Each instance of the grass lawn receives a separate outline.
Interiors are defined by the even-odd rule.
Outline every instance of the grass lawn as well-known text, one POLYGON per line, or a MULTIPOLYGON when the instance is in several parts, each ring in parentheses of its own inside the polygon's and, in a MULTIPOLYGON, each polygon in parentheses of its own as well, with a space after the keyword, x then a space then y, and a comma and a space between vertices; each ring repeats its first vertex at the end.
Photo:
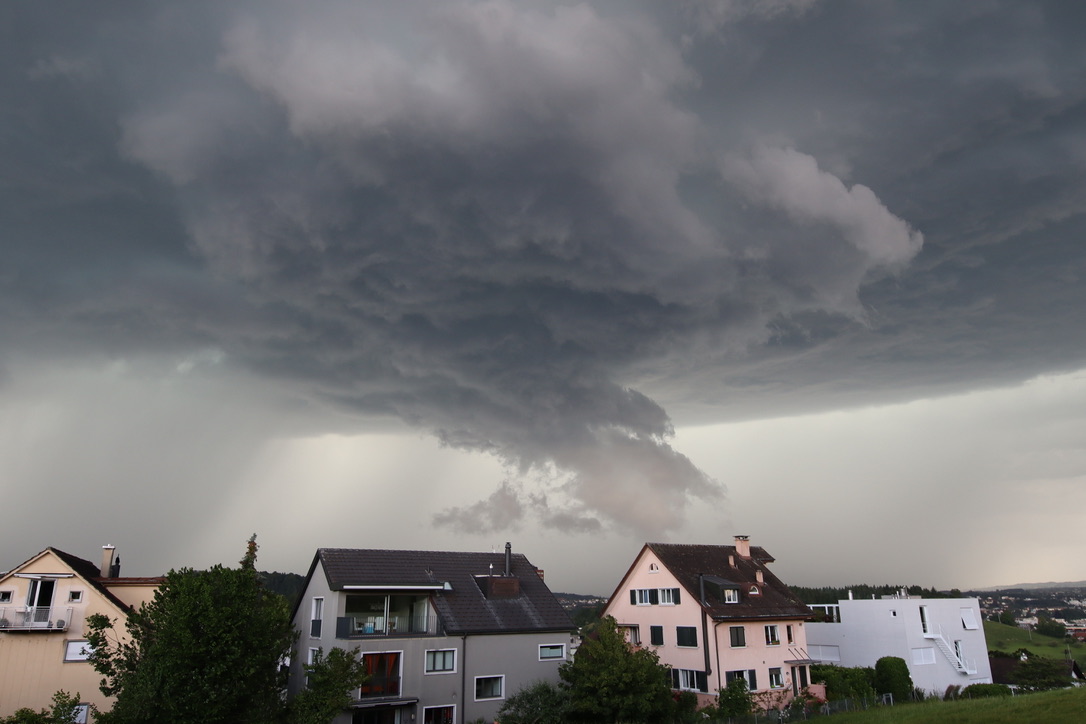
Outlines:
POLYGON ((817 720, 839 724, 1019 724, 1025 722, 1036 724, 1086 722, 1086 688, 1079 688, 1006 697, 976 700, 963 700, 947 702, 935 701, 878 708, 867 711, 841 714, 817 720))
MULTIPOLYGON (((1039 634, 1015 627, 984 620, 984 628, 988 649, 1004 651, 1009 653, 1021 648, 1025 648, 1038 655, 1051 658, 1062 659, 1068 658, 1068 645, 1063 640, 1039 634)), ((1074 659, 1086 670, 1086 643, 1075 642, 1070 644, 1070 657, 1074 659)))

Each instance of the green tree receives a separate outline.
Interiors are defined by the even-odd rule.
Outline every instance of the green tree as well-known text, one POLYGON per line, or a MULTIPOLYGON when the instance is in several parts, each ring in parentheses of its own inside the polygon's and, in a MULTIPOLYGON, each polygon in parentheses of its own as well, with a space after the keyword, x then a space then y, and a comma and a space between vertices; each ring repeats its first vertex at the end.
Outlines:
POLYGON ((570 698, 568 691, 548 681, 538 681, 523 688, 508 698, 502 705, 499 711, 498 720, 504 724, 563 724, 566 720, 566 715, 569 708, 570 698))
POLYGON ((1016 616, 1017 618, 1017 612, 1013 609, 1005 609, 998 615, 998 621, 1006 625, 1015 626, 1017 625, 1016 616))
POLYGON ((832 665, 816 664, 811 667, 812 680, 826 685, 826 699, 835 701, 846 699, 856 700, 875 699, 875 673, 872 667, 843 667, 832 665))
POLYGON ((364 665, 356 652, 349 652, 339 648, 333 648, 326 657, 320 649, 314 663, 305 665, 306 677, 306 687, 289 704, 289 721, 293 724, 327 724, 350 705, 351 700, 350 691, 361 685, 367 678, 364 665))
POLYGON ((1056 659, 1033 655, 1028 655, 1021 663, 1013 673, 1014 682, 1022 689, 1026 691, 1042 691, 1067 687, 1071 684, 1069 663, 1056 659))
POLYGON ((559 670, 563 686, 569 692, 570 700, 569 720, 598 723, 614 722, 655 724, 670 719, 674 706, 670 688, 669 668, 660 664, 657 653, 647 649, 630 647, 619 630, 613 617, 607 616, 600 621, 594 638, 586 639, 579 648, 573 660, 562 665, 559 670))
POLYGON ((909 701, 914 688, 907 664, 901 657, 887 656, 876 660, 874 686, 879 695, 888 693, 892 695, 895 703, 901 703, 909 701))
POLYGON ((29 708, 21 708, 17 710, 9 717, 0 718, 0 724, 71 724, 75 721, 80 699, 79 692, 73 696, 64 691, 58 691, 53 694, 51 707, 37 712, 29 708))
POLYGON ((720 716, 727 717, 737 717, 752 713, 754 701, 745 678, 737 677, 727 683, 726 687, 718 691, 717 706, 720 716))
POLYGON ((1047 617, 1041 616, 1038 619, 1034 629, 1037 633, 1058 638, 1065 638, 1067 630, 1064 624, 1047 617))
POLYGON ((217 565, 206 571, 171 570, 149 603, 130 613, 125 623, 127 641, 118 637, 113 622, 101 614, 88 617, 91 663, 102 676, 102 693, 117 697, 112 710, 99 716, 99 721, 115 724, 142 724, 164 721, 186 724, 263 724, 281 719, 286 672, 282 665, 295 639, 287 601, 262 587, 255 568, 257 546, 253 535, 238 569, 217 565))

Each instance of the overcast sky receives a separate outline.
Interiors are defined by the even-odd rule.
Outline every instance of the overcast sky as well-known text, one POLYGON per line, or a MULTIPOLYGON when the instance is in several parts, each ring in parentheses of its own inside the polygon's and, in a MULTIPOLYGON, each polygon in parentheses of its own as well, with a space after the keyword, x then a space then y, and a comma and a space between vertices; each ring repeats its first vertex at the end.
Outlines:
POLYGON ((1 569, 52 545, 96 561, 101 544, 115 543, 129 576, 240 560, 249 534, 258 533, 261 568, 304 572, 318 546, 500 550, 507 540, 545 570, 552 589, 609 594, 645 540, 726 544, 742 533, 777 557, 776 573, 792 584, 904 583, 961 587, 1086 578, 1081 536, 1086 514, 1086 4, 1062 2, 831 0, 208 2, 3 3, 0 14, 0 480, 6 524, 0 527, 1 569))

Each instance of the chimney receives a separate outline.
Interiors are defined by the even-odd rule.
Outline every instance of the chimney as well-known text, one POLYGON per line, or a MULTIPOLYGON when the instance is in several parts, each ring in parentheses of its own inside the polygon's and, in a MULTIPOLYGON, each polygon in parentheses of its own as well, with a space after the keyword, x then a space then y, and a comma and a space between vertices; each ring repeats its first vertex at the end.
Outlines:
POLYGON ((756 580, 758 584, 764 584, 764 576, 762 570, 758 569, 756 572, 756 580))
POLYGON ((509 577, 511 574, 511 543, 507 542, 505 545, 505 565, 504 576, 509 577))
POLYGON ((749 536, 745 535, 734 535, 736 553, 743 558, 750 558, 750 553, 749 536))
POLYGON ((111 577, 111 572, 115 547, 115 546, 108 544, 102 547, 102 554, 100 570, 101 577, 106 578, 111 577))
POLYGON ((120 556, 116 555, 110 569, 110 578, 120 578, 120 569, 121 565, 120 556))

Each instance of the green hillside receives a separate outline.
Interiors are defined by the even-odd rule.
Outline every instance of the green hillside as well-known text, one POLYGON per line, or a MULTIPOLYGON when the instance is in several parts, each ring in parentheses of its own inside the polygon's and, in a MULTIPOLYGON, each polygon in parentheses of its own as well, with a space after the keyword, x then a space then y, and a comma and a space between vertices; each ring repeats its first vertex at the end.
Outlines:
POLYGON ((826 718, 837 724, 1018 724, 1025 722, 1037 724, 1080 722, 1086 721, 1086 688, 1080 688, 997 698, 967 701, 963 700, 947 702, 935 701, 878 708, 863 712, 841 714, 826 718))
POLYGON ((1067 643, 1062 639, 1042 635, 1012 626, 985 620, 984 625, 985 636, 989 650, 1011 652, 1024 648, 1038 655, 1051 658, 1065 659, 1069 656, 1077 661, 1080 667, 1086 668, 1086 644, 1081 642, 1067 643))

